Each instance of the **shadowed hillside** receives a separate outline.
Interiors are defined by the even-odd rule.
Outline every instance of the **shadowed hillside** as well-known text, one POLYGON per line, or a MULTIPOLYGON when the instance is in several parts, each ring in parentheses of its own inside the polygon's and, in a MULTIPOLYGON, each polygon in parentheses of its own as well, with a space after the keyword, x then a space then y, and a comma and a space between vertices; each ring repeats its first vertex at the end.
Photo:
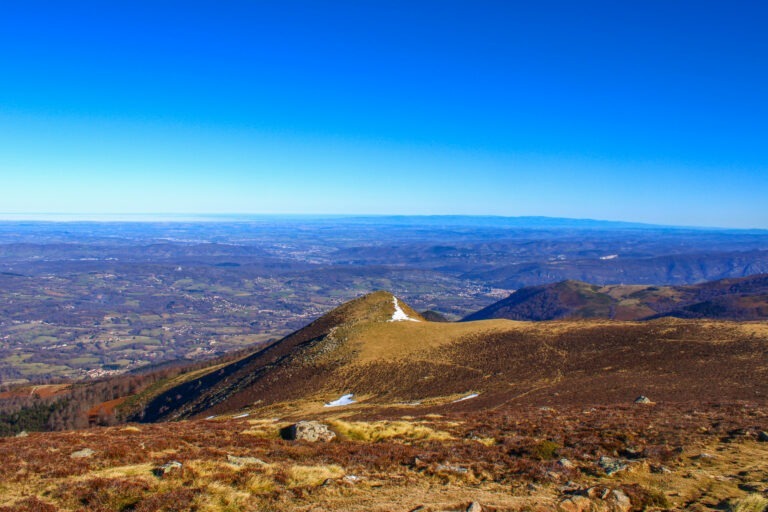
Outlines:
POLYGON ((682 318, 705 318, 739 320, 759 320, 768 318, 768 274, 762 274, 738 279, 727 279, 688 286, 662 286, 622 285, 598 286, 576 281, 564 281, 553 284, 523 288, 513 293, 508 297, 466 317, 465 321, 499 318, 536 321, 571 318, 597 318, 623 320, 641 320, 666 316, 682 318))

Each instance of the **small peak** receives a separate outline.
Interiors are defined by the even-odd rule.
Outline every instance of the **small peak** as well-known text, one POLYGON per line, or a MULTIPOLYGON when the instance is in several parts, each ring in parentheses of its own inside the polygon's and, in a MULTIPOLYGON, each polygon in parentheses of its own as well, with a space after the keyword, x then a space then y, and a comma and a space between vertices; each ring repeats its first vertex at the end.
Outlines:
POLYGON ((365 322, 384 322, 406 318, 415 321, 421 321, 425 320, 415 310, 386 290, 380 290, 362 296, 340 305, 320 319, 329 321, 334 325, 365 322))

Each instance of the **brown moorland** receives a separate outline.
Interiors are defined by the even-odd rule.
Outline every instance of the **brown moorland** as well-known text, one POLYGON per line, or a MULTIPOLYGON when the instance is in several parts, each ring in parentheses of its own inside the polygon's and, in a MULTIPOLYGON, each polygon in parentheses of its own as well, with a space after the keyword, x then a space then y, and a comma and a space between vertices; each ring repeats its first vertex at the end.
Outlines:
POLYGON ((764 402, 705 402, 543 407, 507 404, 492 410, 350 420, 338 411, 324 418, 339 436, 328 444, 282 440, 277 433, 290 422, 267 417, 229 418, 97 428, 84 431, 31 434, 27 437, 0 439, 0 493, 3 497, 2 512, 77 510, 110 511, 260 511, 264 510, 311 511, 467 510, 474 501, 486 511, 543 510, 763 510, 768 482, 768 444, 758 439, 768 420, 764 402), (163 474, 157 469, 174 460, 182 466, 163 474))

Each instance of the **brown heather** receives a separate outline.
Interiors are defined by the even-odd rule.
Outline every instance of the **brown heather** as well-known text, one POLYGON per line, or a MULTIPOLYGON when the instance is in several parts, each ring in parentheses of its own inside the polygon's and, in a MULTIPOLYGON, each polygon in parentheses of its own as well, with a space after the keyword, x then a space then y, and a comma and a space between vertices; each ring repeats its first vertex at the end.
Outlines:
POLYGON ((597 485, 624 490, 637 510, 671 507, 690 508, 694 502, 741 510, 759 500, 746 490, 748 483, 768 479, 768 443, 757 442, 756 434, 768 421, 765 405, 749 403, 699 403, 541 408, 530 406, 509 406, 483 412, 459 412, 384 420, 359 417, 330 419, 340 435, 334 442, 312 444, 248 435, 251 425, 276 432, 286 423, 263 418, 184 421, 162 424, 98 428, 85 431, 37 434, 0 440, 0 488, 6 504, 0 511, 48 510, 141 511, 157 510, 242 511, 275 510, 410 510, 422 504, 429 510, 448 510, 478 500, 488 510, 549 510, 565 495, 561 488, 568 480, 581 490, 597 485), (603 455, 631 460, 628 470, 607 477, 597 463, 603 455), (151 470, 173 459, 183 463, 183 469, 158 478, 151 470), (265 464, 233 465, 226 455, 257 457, 265 464), (69 454, 86 446, 96 451, 90 458, 72 459, 69 454), (567 458, 574 467, 564 467, 557 460, 567 458), (654 472, 663 465, 670 473, 654 472))

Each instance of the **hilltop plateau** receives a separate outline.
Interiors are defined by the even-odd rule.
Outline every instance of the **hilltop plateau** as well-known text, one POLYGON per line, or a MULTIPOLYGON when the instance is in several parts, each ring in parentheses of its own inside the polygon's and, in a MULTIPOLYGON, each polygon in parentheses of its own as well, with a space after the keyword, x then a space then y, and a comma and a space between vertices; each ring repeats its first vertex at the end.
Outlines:
POLYGON ((454 323, 426 322, 414 310, 387 292, 375 292, 345 304, 284 339, 239 360, 193 377, 152 396, 138 396, 142 408, 131 417, 143 421, 204 417, 240 411, 268 411, 281 416, 307 413, 322 414, 329 409, 322 406, 344 395, 353 395, 355 403, 347 411, 363 414, 391 410, 401 414, 412 410, 441 413, 447 410, 481 410, 509 403, 537 405, 628 403, 642 393, 664 401, 680 402, 705 399, 712 394, 711 382, 719 382, 716 400, 764 400, 768 395, 768 328, 765 323, 663 318, 646 322, 582 321, 532 322, 493 320, 454 323))

